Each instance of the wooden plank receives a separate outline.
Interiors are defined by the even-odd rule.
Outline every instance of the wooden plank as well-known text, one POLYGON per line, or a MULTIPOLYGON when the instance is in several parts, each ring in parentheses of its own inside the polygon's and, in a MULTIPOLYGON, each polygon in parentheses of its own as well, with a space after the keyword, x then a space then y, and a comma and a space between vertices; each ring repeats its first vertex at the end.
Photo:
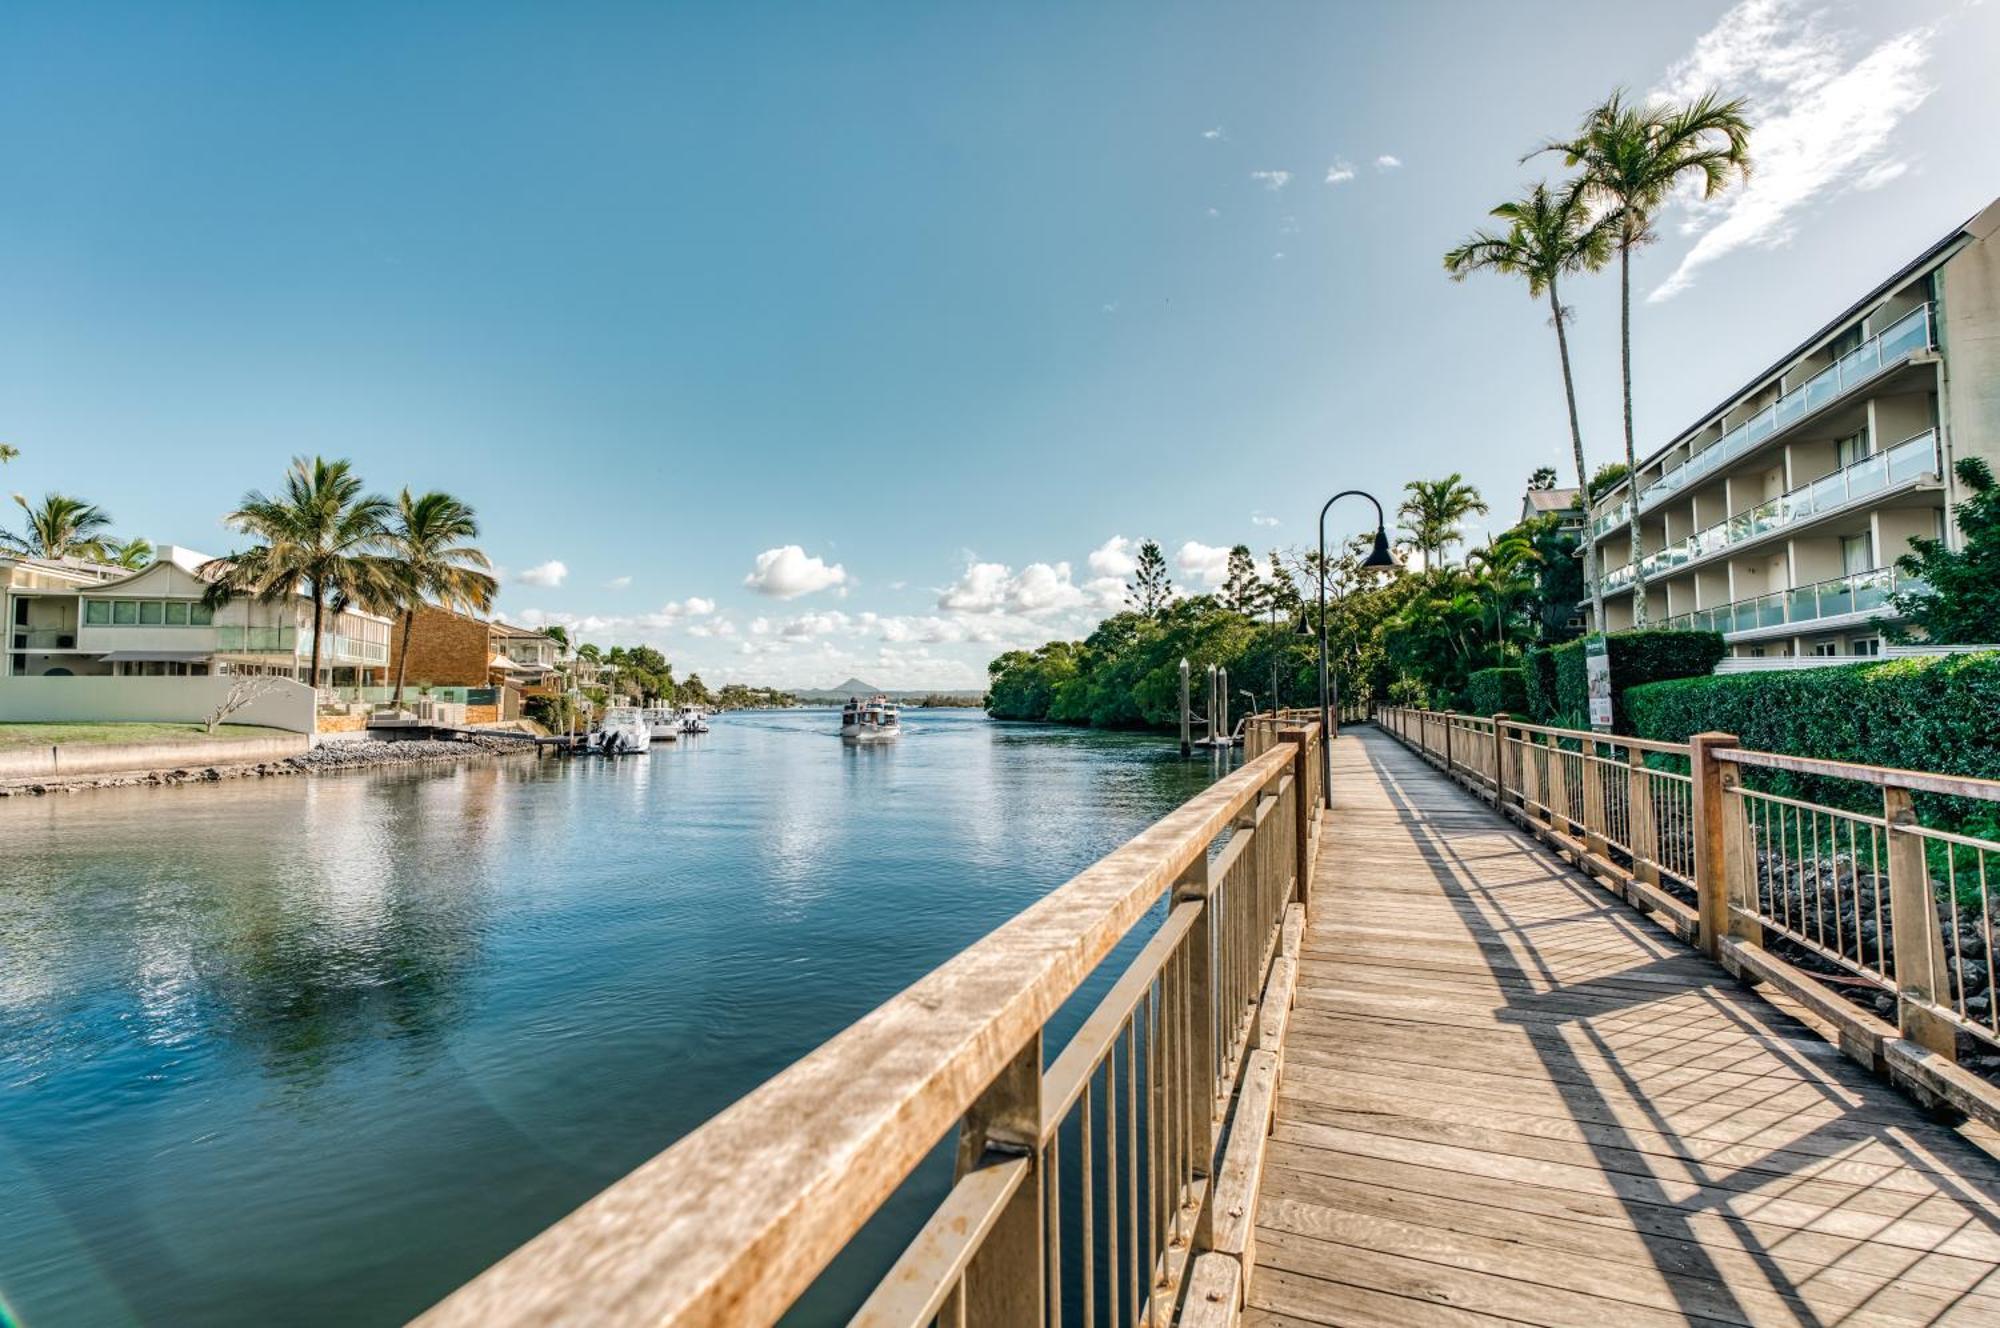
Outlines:
POLYGON ((1281 1058, 1294 1001, 1295 977, 1295 961, 1282 957, 1274 961, 1259 1009, 1254 1046, 1271 1050, 1281 1058))
POLYGON ((1252 1051, 1246 1061, 1242 1084, 1209 1207, 1211 1234, 1208 1247, 1239 1260, 1246 1270, 1255 1268, 1255 1213, 1278 1081, 1278 1059, 1272 1051, 1252 1051))
POLYGON ((1225 1255, 1212 1253, 1199 1256, 1193 1261, 1184 1306, 1179 1317, 1180 1328, 1232 1328, 1240 1322, 1240 1309, 1243 1286, 1242 1270, 1236 1260, 1225 1255))

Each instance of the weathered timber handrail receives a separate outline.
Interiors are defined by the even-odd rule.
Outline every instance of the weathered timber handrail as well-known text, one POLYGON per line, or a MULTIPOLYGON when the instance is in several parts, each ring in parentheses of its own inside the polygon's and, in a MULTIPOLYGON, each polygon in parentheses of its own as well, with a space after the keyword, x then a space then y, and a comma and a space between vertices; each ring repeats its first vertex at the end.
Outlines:
MULTIPOLYGON (((1280 930, 1265 915, 1296 908, 1308 865, 1295 859, 1317 808, 1295 777, 1319 740, 1313 723, 1228 775, 559 1221, 419 1318, 425 1326, 554 1321, 623 1324, 736 1325, 775 1322, 952 1127, 960 1126, 960 1178, 940 1215, 973 1229, 940 1243, 935 1220, 897 1269, 941 1270, 947 1281, 885 1283, 874 1300, 919 1314, 966 1295, 983 1257, 995 1265, 977 1288, 1011 1314, 1046 1295, 1054 1270, 1006 1266, 1025 1252, 1019 1220, 1043 1203, 1048 1091, 1089 1105, 1090 1062, 1061 1057, 1043 1074, 1040 1037, 1048 1019, 1169 890, 1179 903, 1143 961, 1163 964, 1146 1002, 1159 1026, 1145 1042, 1147 1108, 1165 1114, 1146 1133, 1185 1184, 1164 1200, 1182 1264, 1196 1246, 1194 1213, 1215 1147, 1205 1108, 1238 1070, 1255 1024, 1223 1003, 1257 1000, 1263 981, 1243 969, 1270 950, 1245 928, 1280 930), (1298 823, 1259 837, 1254 828, 1281 804, 1298 823), (1232 831, 1225 869, 1209 881, 1209 847, 1232 831), (1172 1073, 1156 1078, 1150 1066, 1156 1051, 1172 1073)), ((1146 969, 1111 991, 1106 1005, 1135 999, 1155 974, 1146 969)), ((1119 1016, 1102 1005, 1077 1038, 1110 1019, 1115 1053, 1119 1016)), ((1147 1267, 1148 1287, 1173 1291, 1172 1276, 1147 1267)), ((1130 1028, 1127 1056, 1139 1055, 1140 1030, 1130 1028)))
POLYGON ((2000 781, 1744 749, 1727 733, 1700 734, 1684 745, 1524 723, 1513 719, 1381 707, 1376 723, 1637 905, 1651 910, 1743 978, 1772 983, 1808 1005, 1837 1030, 1841 1048, 1930 1102, 1941 1100, 2000 1125, 2000 1092, 1955 1067, 1960 1036, 2000 1047, 2000 967, 1996 965, 1993 887, 2000 886, 2000 841, 1920 823, 1917 795, 2000 803, 2000 781), (1745 784, 1751 770, 1879 787, 1880 803, 1867 811, 1745 784), (1847 989, 1888 993, 1896 1000, 1894 1027, 1831 993, 1814 969, 1798 967, 1799 952, 1842 970, 1847 989), (1648 765, 1647 753, 1686 759, 1688 774, 1648 765), (1454 750, 1453 733, 1490 744, 1493 753, 1454 750), (1663 878, 1694 894, 1693 907, 1660 891, 1663 878))

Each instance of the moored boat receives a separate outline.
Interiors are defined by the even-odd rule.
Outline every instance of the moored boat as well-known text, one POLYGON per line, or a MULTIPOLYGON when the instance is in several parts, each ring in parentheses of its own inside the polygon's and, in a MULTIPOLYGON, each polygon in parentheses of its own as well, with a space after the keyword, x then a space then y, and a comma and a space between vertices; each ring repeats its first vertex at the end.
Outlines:
POLYGON ((641 713, 652 742, 676 741, 683 729, 680 717, 672 707, 656 706, 644 708, 641 713))
POLYGON ((593 745, 603 755, 639 754, 650 750, 651 732, 639 708, 628 706, 612 706, 605 711, 593 745))

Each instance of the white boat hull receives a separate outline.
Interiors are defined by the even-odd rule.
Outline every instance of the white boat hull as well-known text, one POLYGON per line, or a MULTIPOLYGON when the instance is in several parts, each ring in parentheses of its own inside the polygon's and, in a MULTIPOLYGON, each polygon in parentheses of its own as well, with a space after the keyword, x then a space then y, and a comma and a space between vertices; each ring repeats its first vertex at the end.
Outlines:
POLYGON ((894 741, 901 735, 899 726, 876 726, 853 724, 844 724, 841 729, 841 736, 846 740, 861 743, 873 743, 894 741))

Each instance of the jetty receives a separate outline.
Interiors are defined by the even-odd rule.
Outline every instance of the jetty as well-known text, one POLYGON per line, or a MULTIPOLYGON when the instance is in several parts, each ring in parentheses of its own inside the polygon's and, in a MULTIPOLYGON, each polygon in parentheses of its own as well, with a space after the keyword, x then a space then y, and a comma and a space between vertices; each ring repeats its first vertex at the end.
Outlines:
POLYGON ((1918 806, 2000 802, 2000 783, 1746 751, 1724 734, 1668 745, 1476 716, 1380 709, 1324 746, 1316 713, 1254 716, 1241 766, 434 1306, 419 1322, 736 1325, 776 1323, 940 1146, 952 1152, 952 1181, 894 1264, 873 1272, 857 1325, 1927 1324, 2000 1322, 2000 1094, 1981 1066, 2000 1046, 1985 883, 2000 883, 2000 843, 1925 823, 1918 806))

